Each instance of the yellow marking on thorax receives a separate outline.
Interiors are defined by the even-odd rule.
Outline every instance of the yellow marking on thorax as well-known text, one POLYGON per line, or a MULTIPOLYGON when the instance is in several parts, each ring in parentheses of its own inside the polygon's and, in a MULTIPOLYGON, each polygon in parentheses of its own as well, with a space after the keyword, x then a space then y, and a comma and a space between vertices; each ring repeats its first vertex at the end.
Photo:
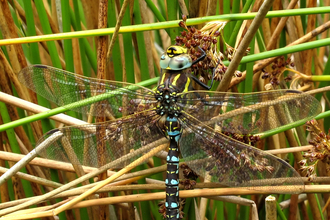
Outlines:
POLYGON ((162 85, 160 84, 164 84, 165 77, 165 73, 163 73, 161 80, 159 84, 162 85))
POLYGON ((190 83, 190 79, 191 78, 187 77, 187 81, 185 85, 185 88, 183 92, 188 92, 189 87, 190 83))
POLYGON ((172 82, 172 85, 175 86, 176 86, 178 78, 179 78, 181 74, 177 74, 177 76, 175 76, 172 82))

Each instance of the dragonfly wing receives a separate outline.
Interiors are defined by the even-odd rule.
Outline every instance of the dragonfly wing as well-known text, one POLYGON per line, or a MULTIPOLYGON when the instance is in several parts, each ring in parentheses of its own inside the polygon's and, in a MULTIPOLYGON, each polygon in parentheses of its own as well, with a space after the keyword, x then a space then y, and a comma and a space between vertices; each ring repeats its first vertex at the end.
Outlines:
POLYGON ((212 182, 217 182, 229 186, 246 186, 250 187, 259 186, 276 186, 281 187, 285 186, 290 187, 291 192, 298 192, 302 190, 304 186, 299 174, 287 163, 281 159, 258 149, 233 139, 218 132, 189 115, 185 115, 180 121, 184 127, 184 131, 179 144, 181 153, 185 161, 190 168, 200 175, 204 176, 207 174, 211 176, 212 182))
POLYGON ((45 98, 55 103, 60 106, 64 106, 68 109, 87 114, 98 116, 105 116, 110 113, 115 118, 122 117, 124 113, 128 114, 152 108, 152 104, 156 102, 154 99, 153 91, 143 87, 132 84, 85 77, 52 67, 41 65, 33 65, 25 68, 19 73, 18 77, 20 81, 29 88, 45 98), (80 106, 75 106, 71 103, 81 101, 80 106))
POLYGON ((38 151, 38 154, 49 159, 95 167, 100 167, 99 160, 100 154, 108 160, 108 162, 118 159, 116 164, 111 168, 121 168, 127 166, 132 161, 136 159, 144 153, 148 152, 154 143, 159 146, 160 140, 167 141, 157 124, 159 117, 154 111, 143 112, 144 115, 135 114, 121 119, 97 124, 89 124, 55 129, 47 133, 38 142, 37 147, 40 146, 50 145, 38 151), (101 142, 105 143, 105 149, 97 149, 101 142), (102 136, 100 131, 103 131, 102 136))
POLYGON ((198 119, 211 127, 218 125, 222 131, 241 134, 254 134, 281 127, 281 126, 288 125, 301 121, 305 122, 311 119, 321 112, 321 106, 317 99, 310 95, 293 90, 279 90, 266 92, 242 94, 240 93, 229 93, 202 91, 195 92, 193 91, 181 94, 177 104, 187 113, 198 119))

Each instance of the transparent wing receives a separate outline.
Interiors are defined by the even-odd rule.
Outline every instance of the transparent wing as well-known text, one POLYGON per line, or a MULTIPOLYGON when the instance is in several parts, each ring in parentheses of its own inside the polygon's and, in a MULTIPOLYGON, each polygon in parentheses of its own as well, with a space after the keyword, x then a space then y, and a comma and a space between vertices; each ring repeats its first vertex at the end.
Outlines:
POLYGON ((52 130, 43 136, 38 142, 37 147, 41 145, 49 145, 43 149, 37 150, 38 154, 46 158, 54 160, 95 167, 99 167, 99 156, 101 155, 108 160, 105 163, 121 158, 114 168, 121 168, 128 165, 128 163, 132 161, 151 149, 153 143, 159 145, 159 140, 164 139, 163 143, 168 141, 157 125, 159 117, 156 113, 151 111, 127 117, 120 120, 109 121, 97 124, 92 124, 61 128, 52 130), (104 142, 105 148, 100 150, 101 142, 104 142), (131 154, 131 157, 123 157, 128 154, 131 154))
POLYGON ((65 108, 75 111, 96 116, 105 116, 110 114, 115 118, 123 117, 123 114, 131 114, 135 112, 146 110, 152 108, 155 101, 153 91, 143 87, 132 84, 113 81, 94 79, 81 76, 59 69, 42 65, 34 65, 23 69, 19 74, 18 77, 21 82, 29 88, 45 98, 55 103, 60 106, 69 105, 65 108), (77 104, 70 104, 78 101, 84 101, 78 106, 74 106, 77 104))
POLYGON ((306 121, 311 119, 321 112, 321 107, 319 102, 312 96, 293 90, 279 90, 266 92, 245 94, 237 93, 227 93, 203 91, 194 92, 194 91, 181 94, 178 99, 177 104, 187 113, 198 119, 211 127, 218 125, 222 131, 241 134, 254 134, 273 129, 296 122, 306 121))
POLYGON ((203 176, 210 175, 212 182, 217 182, 229 186, 276 186, 281 187, 285 186, 290 187, 291 192, 300 192, 303 188, 303 182, 298 173, 287 163, 281 159, 251 146, 247 145, 215 131, 215 130, 202 123, 198 123, 198 120, 186 114, 180 121, 185 129, 179 144, 181 153, 188 166, 198 174, 203 176), (286 177, 295 177, 290 179, 286 177))

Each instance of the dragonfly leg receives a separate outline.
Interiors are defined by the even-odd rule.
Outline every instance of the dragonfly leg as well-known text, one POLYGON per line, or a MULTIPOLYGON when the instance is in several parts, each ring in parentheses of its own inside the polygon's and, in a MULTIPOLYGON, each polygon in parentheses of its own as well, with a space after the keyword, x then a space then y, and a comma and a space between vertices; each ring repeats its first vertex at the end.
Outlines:
MULTIPOLYGON (((202 82, 193 75, 190 75, 191 78, 198 84, 204 88, 208 90, 210 90, 212 88, 214 80, 214 78, 217 66, 218 66, 219 63, 220 65, 220 59, 219 61, 215 67, 213 68, 211 80, 210 86, 209 86, 206 84, 202 82)), ((200 49, 203 51, 201 48, 200 49)))
POLYGON ((206 53, 205 52, 202 48, 198 46, 198 47, 202 53, 202 55, 194 61, 193 61, 192 65, 193 65, 204 59, 206 57, 206 53))

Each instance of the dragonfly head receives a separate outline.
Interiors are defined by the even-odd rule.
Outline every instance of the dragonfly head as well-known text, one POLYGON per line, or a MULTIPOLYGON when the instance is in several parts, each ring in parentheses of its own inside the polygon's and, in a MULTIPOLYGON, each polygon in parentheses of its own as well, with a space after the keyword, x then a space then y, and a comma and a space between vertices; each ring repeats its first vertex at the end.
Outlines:
POLYGON ((179 46, 171 46, 167 49, 166 53, 162 54, 160 61, 160 65, 162 69, 172 70, 176 71, 180 71, 188 68, 192 66, 192 61, 191 57, 187 54, 187 49, 179 46))

